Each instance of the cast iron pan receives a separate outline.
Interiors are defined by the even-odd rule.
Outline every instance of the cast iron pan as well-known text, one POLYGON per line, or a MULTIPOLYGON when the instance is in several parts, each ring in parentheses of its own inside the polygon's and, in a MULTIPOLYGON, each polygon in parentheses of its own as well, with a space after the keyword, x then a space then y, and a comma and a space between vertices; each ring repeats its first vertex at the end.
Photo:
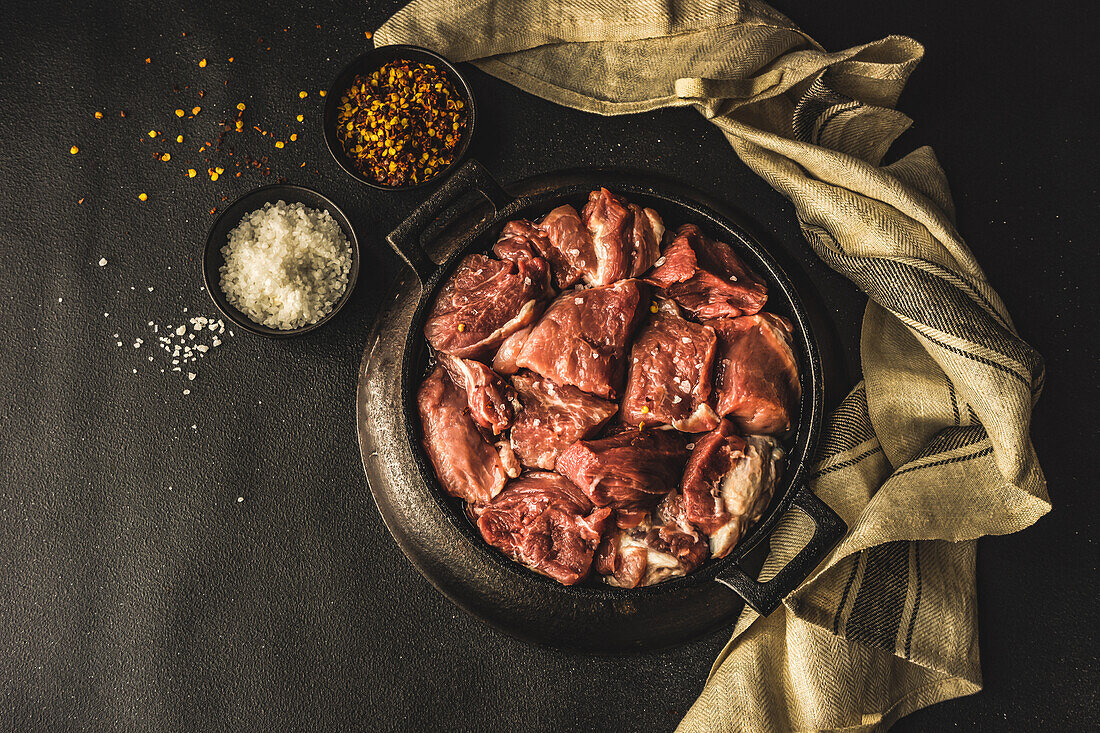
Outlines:
POLYGON ((702 204, 685 187, 632 174, 603 171, 575 177, 516 198, 507 193, 476 160, 470 160, 388 237, 388 242, 411 269, 396 284, 391 298, 380 310, 364 356, 358 391, 358 429, 366 474, 381 515, 400 547, 426 578, 466 611, 514 635, 543 644, 598 651, 650 648, 679 643, 734 621, 745 604, 767 616, 815 569, 846 531, 843 521, 805 486, 821 419, 823 386, 822 367, 809 316, 789 279, 771 256, 739 225, 702 204), (484 543, 455 500, 444 494, 423 449, 414 395, 427 366, 428 349, 421 329, 437 290, 467 253, 489 251, 505 221, 518 218, 536 219, 565 202, 581 208, 590 190, 600 185, 659 212, 670 230, 688 221, 698 224, 708 235, 730 244, 769 284, 768 310, 788 317, 794 325, 803 394, 798 425, 787 445, 788 458, 784 476, 764 517, 726 558, 710 561, 690 575, 647 588, 619 589, 596 583, 567 587, 526 569, 484 543), (742 567, 750 553, 765 541, 783 515, 794 508, 803 512, 816 524, 812 540, 768 582, 759 582, 742 567), (477 191, 492 206, 490 215, 470 224, 449 242, 440 266, 426 254, 421 237, 458 197, 477 191))

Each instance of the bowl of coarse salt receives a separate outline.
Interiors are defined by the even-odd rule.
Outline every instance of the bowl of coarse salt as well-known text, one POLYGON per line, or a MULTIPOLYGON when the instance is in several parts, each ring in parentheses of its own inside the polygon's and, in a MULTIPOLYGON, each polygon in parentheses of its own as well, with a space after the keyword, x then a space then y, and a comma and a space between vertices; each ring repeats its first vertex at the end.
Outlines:
POLYGON ((310 333, 332 319, 349 300, 357 278, 359 266, 358 243, 352 226, 346 215, 326 197, 313 190, 289 184, 264 186, 240 197, 222 212, 211 228, 205 247, 202 268, 206 290, 223 315, 244 330, 276 339, 310 333))

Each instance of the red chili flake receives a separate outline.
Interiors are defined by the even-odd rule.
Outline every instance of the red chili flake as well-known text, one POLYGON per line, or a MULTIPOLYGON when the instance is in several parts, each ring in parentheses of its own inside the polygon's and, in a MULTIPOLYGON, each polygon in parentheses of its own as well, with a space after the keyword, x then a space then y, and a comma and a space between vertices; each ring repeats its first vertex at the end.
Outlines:
POLYGON ((433 65, 396 60, 384 65, 369 75, 355 76, 351 85, 342 95, 337 114, 337 123, 343 149, 359 171, 388 186, 398 186, 430 180, 453 162, 458 144, 467 130, 468 110, 449 79, 433 65))

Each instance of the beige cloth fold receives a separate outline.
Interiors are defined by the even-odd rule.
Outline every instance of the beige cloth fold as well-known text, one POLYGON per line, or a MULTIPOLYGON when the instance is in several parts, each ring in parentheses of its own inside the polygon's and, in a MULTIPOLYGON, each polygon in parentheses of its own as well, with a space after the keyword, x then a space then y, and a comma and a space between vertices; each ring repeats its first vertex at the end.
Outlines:
MULTIPOLYGON (((819 256, 869 295, 861 342, 863 380, 827 420, 810 487, 846 520, 850 532, 810 578, 768 619, 746 610, 680 729, 688 731, 880 730, 912 710, 981 689, 975 606, 975 539, 1025 529, 1050 509, 1045 482, 1028 435, 1031 408, 1043 385, 1043 361, 1017 334, 1008 313, 954 226, 954 210, 946 180, 930 148, 921 148, 889 165, 880 165, 884 153, 911 121, 892 107, 924 50, 912 39, 896 36, 831 54, 764 3, 727 0, 512 0, 415 0, 375 33, 375 44, 410 43, 427 46, 557 103, 599 114, 638 113, 669 106, 693 106, 720 128, 743 161, 794 204, 804 235, 819 256)), ((773 538, 763 574, 772 574, 807 541, 811 525, 796 515, 786 519, 773 538)))

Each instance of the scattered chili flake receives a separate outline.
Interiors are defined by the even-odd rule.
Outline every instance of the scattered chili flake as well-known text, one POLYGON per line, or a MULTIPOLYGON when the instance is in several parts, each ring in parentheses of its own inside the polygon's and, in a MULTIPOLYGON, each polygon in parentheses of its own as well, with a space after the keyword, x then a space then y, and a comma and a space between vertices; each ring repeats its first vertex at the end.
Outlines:
POLYGON ((158 134, 156 130, 151 130, 147 133, 150 138, 155 138, 158 134))
POLYGON ((205 93, 204 90, 199 90, 198 92, 198 96, 200 99, 203 98, 205 93))
POLYGON ((217 210, 216 208, 210 208, 212 209, 208 212, 211 214, 215 214, 217 210))
POLYGON ((284 147, 284 143, 281 141, 276 141, 275 143, 275 147, 280 149, 284 147))
POLYGON ((384 185, 397 186, 429 180, 454 161, 457 147, 467 128, 468 110, 450 80, 433 65, 398 60, 384 65, 369 75, 357 76, 342 97, 337 114, 337 123, 344 151, 358 170, 384 185))
POLYGON ((305 117, 301 114, 298 114, 296 118, 298 122, 302 122, 304 118, 305 117))
POLYGON ((289 138, 291 142, 292 141, 296 141, 297 137, 297 135, 295 134, 291 134, 289 138))
POLYGON ((235 129, 238 131, 242 131, 244 125, 243 121, 238 119, 235 123, 235 129))
POLYGON ((234 56, 233 58, 232 56, 228 58, 228 62, 231 63, 235 62, 234 61, 234 56))
POLYGON ((140 201, 145 202, 148 198, 147 194, 143 192, 144 193, 139 193, 138 198, 140 201))
POLYGON ((183 135, 181 134, 182 135, 177 135, 176 142, 178 143, 182 143, 184 139, 183 135))
POLYGON ((204 58, 199 61, 198 66, 201 68, 205 68, 207 64, 207 60, 204 58))
POLYGON ((460 332, 464 332, 466 327, 464 323, 459 323, 456 329, 460 332))
POLYGON ((120 110, 120 117, 125 118, 126 116, 126 114, 124 110, 120 110))
POLYGON ((201 111, 201 107, 197 106, 194 106, 191 111, 192 115, 198 115, 201 111))
POLYGON ((658 313, 659 309, 656 303, 652 303, 650 307, 650 311, 653 313, 658 313))
POLYGON ((364 34, 366 39, 371 39, 372 37, 372 33, 368 30, 369 31, 365 31, 364 34))
POLYGON ((187 174, 189 178, 193 178, 196 177, 197 173, 198 172, 194 169, 188 169, 187 174))
POLYGON ((145 60, 146 65, 151 63, 151 59, 152 58, 148 57, 145 60))
POLYGON ((84 197, 82 197, 78 200, 78 204, 82 204, 84 200, 84 197))
POLYGON ((247 108, 246 107, 245 103, 241 102, 236 105, 237 110, 243 111, 247 108))
POLYGON ((75 145, 71 146, 71 147, 69 152, 74 155, 78 154, 79 152, 79 148, 75 145))
POLYGON ((186 114, 184 110, 182 109, 176 109, 175 112, 176 116, 181 118, 186 114))
POLYGON ((166 152, 160 156, 160 160, 164 162, 168 162, 171 158, 171 157, 170 153, 166 152))
POLYGON ((645 414, 649 413, 650 410, 648 406, 643 406, 641 409, 641 414, 645 414))
POLYGON ((327 91, 325 90, 319 90, 319 96, 324 97, 327 95, 327 91))
POLYGON ((300 91, 299 93, 299 97, 304 99, 308 96, 308 92, 304 91, 300 91))
POLYGON ((103 114, 101 111, 97 111, 94 113, 95 119, 101 119, 103 118, 103 114))

